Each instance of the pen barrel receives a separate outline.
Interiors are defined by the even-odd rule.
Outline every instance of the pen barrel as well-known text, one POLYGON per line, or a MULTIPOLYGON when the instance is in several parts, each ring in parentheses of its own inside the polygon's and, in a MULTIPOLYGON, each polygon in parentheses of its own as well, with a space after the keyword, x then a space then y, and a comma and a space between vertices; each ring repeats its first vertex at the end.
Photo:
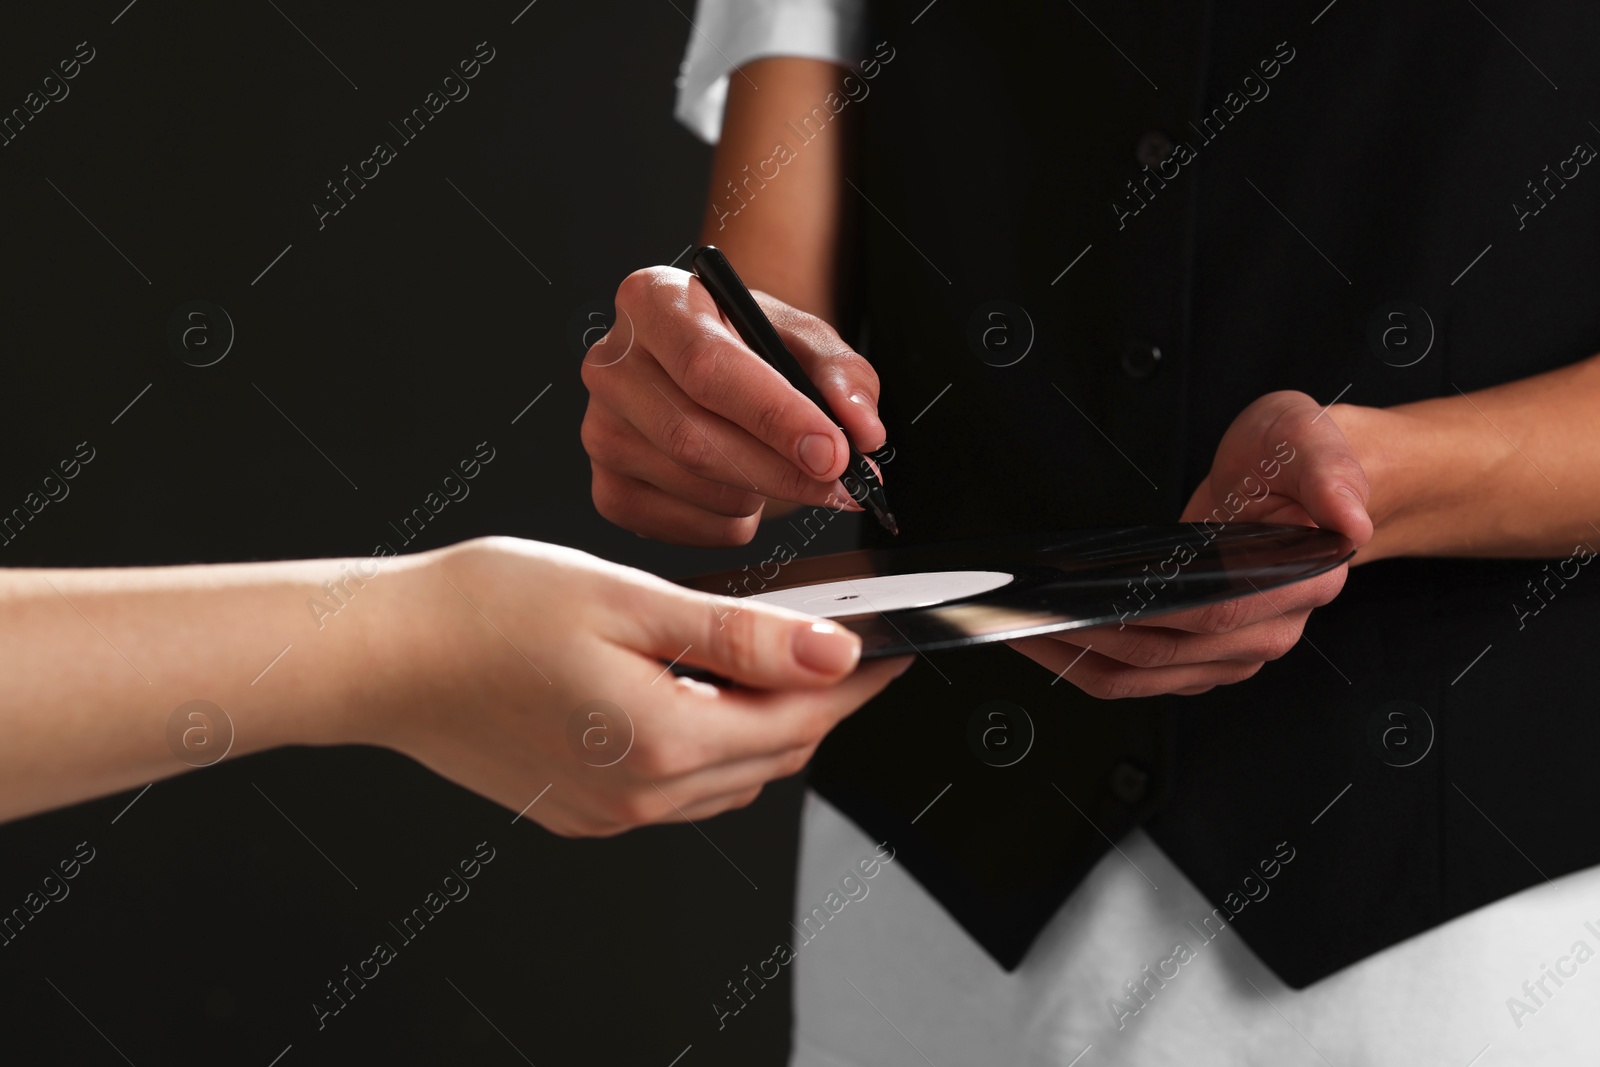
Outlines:
MULTIPOLYGON (((796 389, 838 425, 838 420, 805 369, 784 342, 726 256, 714 246, 701 246, 691 256, 691 268, 748 347, 775 369, 796 389)), ((871 511, 886 528, 897 530, 889 513, 881 482, 870 463, 845 436, 850 460, 841 482, 851 497, 871 511), (852 477, 861 483, 859 490, 849 483, 852 477)))
POLYGON ((788 382, 833 419, 831 410, 803 367, 784 342, 724 254, 714 246, 704 246, 695 251, 691 259, 692 269, 748 347, 782 374, 788 382))

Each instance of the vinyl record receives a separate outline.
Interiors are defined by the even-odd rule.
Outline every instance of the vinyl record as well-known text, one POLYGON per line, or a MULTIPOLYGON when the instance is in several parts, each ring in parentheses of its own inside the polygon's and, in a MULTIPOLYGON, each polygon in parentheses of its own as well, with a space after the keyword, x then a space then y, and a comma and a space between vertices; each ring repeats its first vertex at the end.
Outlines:
POLYGON ((1351 558, 1355 546, 1338 533, 1309 527, 1239 523, 1210 529, 1200 524, 1144 525, 855 551, 807 558, 777 555, 758 565, 682 580, 689 588, 767 603, 834 620, 861 635, 864 659, 931 652, 1109 623, 1145 621, 1163 614, 1270 590, 1322 574, 1351 558))

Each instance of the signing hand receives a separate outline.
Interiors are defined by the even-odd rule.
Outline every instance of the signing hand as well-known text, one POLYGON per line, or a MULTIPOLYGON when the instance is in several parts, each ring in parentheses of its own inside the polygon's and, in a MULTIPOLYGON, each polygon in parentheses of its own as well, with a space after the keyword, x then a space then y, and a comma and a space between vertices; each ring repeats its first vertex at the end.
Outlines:
MULTIPOLYGON (((755 533, 766 499, 860 510, 838 481, 848 463, 847 441, 836 424, 742 342, 698 280, 682 270, 658 266, 629 275, 617 290, 615 326, 586 354, 581 374, 591 397, 582 426, 582 440, 592 462, 594 504, 605 518, 636 533, 678 543, 723 546, 747 543, 755 533)), ((868 363, 845 344, 827 323, 761 293, 754 296, 862 452, 881 448, 886 434, 877 416, 878 378, 868 363)))
MULTIPOLYGON (((1341 591, 1349 568, 1342 566, 1318 577, 1276 590, 1121 626, 1107 626, 1015 641, 1012 646, 1093 696, 1108 699, 1176 693, 1189 696, 1252 677, 1267 661, 1279 658, 1297 643, 1312 609, 1328 604, 1341 591)), ((1180 518, 1188 522, 1245 521, 1313 525, 1335 530, 1362 547, 1372 536, 1373 526, 1367 512, 1368 481, 1343 433, 1309 395, 1284 391, 1263 396, 1244 410, 1225 432, 1207 477, 1200 483, 1180 518)))

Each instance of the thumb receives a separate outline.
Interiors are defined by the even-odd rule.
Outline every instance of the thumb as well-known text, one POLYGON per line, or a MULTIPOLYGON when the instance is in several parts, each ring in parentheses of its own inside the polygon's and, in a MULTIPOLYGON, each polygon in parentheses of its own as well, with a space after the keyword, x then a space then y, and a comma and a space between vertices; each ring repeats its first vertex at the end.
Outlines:
POLYGON ((1313 522, 1319 526, 1343 534, 1359 547, 1372 539, 1373 524, 1367 509, 1370 493, 1368 480, 1347 439, 1331 418, 1323 417, 1306 423, 1288 438, 1296 455, 1282 467, 1287 475, 1285 491, 1299 502, 1313 522))
POLYGON ((637 591, 650 602, 634 606, 633 617, 642 624, 635 650, 666 662, 673 661, 702 668, 730 681, 761 689, 829 686, 850 674, 859 663, 861 642, 854 633, 834 622, 750 601, 710 595, 669 585, 665 589, 637 591))

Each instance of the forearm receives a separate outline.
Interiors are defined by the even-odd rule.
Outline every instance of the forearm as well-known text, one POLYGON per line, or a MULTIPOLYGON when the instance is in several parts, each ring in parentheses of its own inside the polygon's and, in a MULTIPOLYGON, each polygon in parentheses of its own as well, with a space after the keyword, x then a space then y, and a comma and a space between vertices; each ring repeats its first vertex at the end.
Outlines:
POLYGON ((118 791, 229 758, 288 744, 324 744, 353 740, 353 714, 395 689, 398 658, 375 631, 386 611, 384 587, 400 585, 424 556, 385 560, 339 560, 106 570, 0 570, 0 674, 7 682, 0 718, 0 821, 118 791), (193 718, 178 708, 197 699, 222 709, 193 718))
POLYGON ((1327 412, 1350 440, 1371 484, 1370 511, 1377 529, 1371 544, 1359 554, 1358 563, 1394 556, 1540 557, 1569 555, 1581 540, 1600 549, 1600 490, 1600 360, 1600 355, 1561 369, 1465 395, 1455 394, 1383 410, 1336 404, 1327 412))
POLYGON ((844 68, 819 60, 777 56, 755 61, 743 68, 744 77, 731 78, 722 135, 715 153, 701 242, 720 246, 737 266, 746 284, 839 326, 839 271, 847 224, 844 176, 856 104, 847 105, 836 116, 823 106, 830 94, 839 94, 844 68), (819 108, 828 121, 803 124, 819 108))

